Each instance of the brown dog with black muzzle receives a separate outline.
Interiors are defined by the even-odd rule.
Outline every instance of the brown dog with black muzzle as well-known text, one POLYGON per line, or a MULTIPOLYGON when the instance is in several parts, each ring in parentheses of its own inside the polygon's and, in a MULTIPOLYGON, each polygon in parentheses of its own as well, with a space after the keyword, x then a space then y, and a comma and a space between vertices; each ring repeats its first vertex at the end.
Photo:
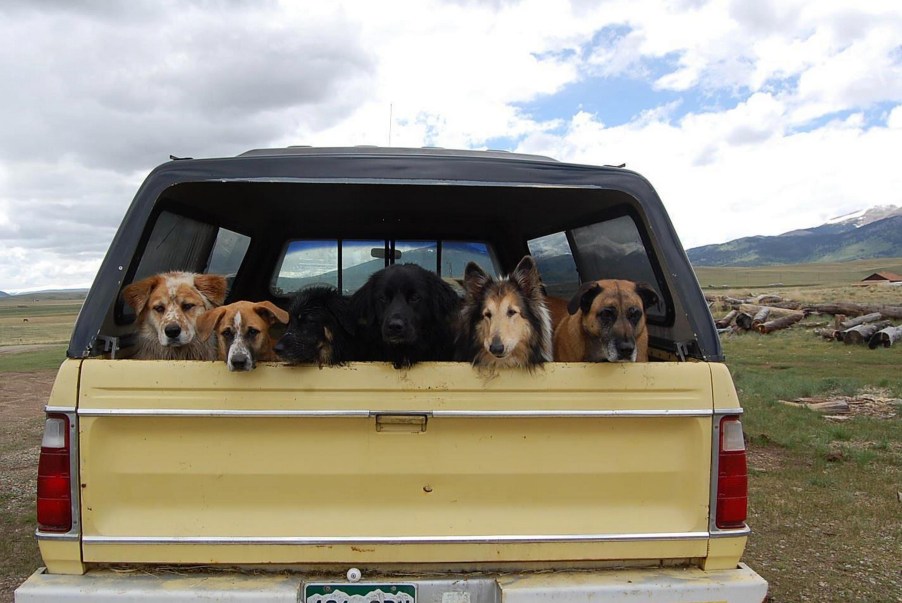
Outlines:
POLYGON ((270 327, 277 322, 288 324, 289 314, 269 301, 257 302, 239 301, 212 310, 201 316, 198 322, 198 330, 202 337, 208 337, 214 331, 218 342, 219 360, 225 360, 230 371, 249 371, 254 369, 257 362, 275 361, 277 359, 273 349, 274 342, 269 333, 270 327))
POLYGON ((609 279, 584 283, 568 305, 568 315, 561 320, 554 333, 554 360, 562 362, 647 362, 648 334, 646 328, 646 308, 657 303, 658 297, 648 284, 624 280, 609 279))

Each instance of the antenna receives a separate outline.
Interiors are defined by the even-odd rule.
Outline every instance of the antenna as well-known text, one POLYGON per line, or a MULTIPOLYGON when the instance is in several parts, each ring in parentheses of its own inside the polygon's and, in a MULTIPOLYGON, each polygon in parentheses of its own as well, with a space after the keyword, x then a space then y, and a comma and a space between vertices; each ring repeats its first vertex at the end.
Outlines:
POLYGON ((393 108, 393 104, 390 103, 389 123, 388 134, 388 146, 391 147, 392 125, 393 108))

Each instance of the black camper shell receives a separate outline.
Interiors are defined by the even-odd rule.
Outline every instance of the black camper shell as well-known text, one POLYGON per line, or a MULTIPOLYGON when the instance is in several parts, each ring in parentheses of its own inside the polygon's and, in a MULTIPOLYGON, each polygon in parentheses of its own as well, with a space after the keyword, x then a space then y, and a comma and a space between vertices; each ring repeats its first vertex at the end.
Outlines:
POLYGON ((227 301, 267 299, 285 308, 290 292, 274 285, 279 265, 291 241, 312 240, 352 240, 385 241, 384 263, 393 263, 395 240, 432 240, 441 265, 442 241, 484 241, 490 248, 497 272, 509 272, 525 254, 534 254, 549 293, 568 298, 580 283, 607 277, 646 281, 659 292, 659 305, 648 313, 652 359, 722 361, 722 349, 708 308, 685 253, 657 193, 643 176, 621 167, 568 164, 545 157, 489 151, 456 151, 436 149, 290 147, 249 151, 237 157, 212 159, 173 159, 152 171, 139 189, 105 257, 75 325, 67 353, 70 358, 126 355, 135 320, 120 298, 122 287, 154 271, 175 270, 226 273, 231 283, 227 301), (233 237, 225 253, 221 249, 222 232, 233 237))

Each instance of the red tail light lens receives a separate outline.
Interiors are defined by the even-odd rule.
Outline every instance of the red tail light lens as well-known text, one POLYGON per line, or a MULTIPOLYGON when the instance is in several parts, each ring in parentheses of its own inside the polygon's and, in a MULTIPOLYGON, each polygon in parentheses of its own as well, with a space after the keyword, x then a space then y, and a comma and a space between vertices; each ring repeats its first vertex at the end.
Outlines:
POLYGON ((748 482, 746 452, 741 422, 737 416, 726 416, 721 420, 720 427, 719 457, 717 491, 716 526, 722 529, 731 529, 744 527, 747 516, 748 482))
POLYGON ((39 531, 68 532, 72 526, 72 514, 70 458, 69 421, 65 415, 47 415, 39 462, 37 488, 37 519, 39 531))

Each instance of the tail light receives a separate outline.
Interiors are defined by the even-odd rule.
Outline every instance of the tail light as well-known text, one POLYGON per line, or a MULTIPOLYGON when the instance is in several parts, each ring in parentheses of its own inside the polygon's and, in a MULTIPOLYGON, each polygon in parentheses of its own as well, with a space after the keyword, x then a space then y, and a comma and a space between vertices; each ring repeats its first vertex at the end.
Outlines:
POLYGON ((716 522, 717 528, 726 529, 740 528, 744 526, 747 516, 748 482, 746 452, 742 426, 738 416, 726 416, 721 419, 720 428, 719 455, 717 487, 716 522))
POLYGON ((39 531, 68 532, 72 526, 72 513, 70 457, 69 419, 65 415, 48 415, 46 420, 39 462, 37 488, 37 521, 39 531))

